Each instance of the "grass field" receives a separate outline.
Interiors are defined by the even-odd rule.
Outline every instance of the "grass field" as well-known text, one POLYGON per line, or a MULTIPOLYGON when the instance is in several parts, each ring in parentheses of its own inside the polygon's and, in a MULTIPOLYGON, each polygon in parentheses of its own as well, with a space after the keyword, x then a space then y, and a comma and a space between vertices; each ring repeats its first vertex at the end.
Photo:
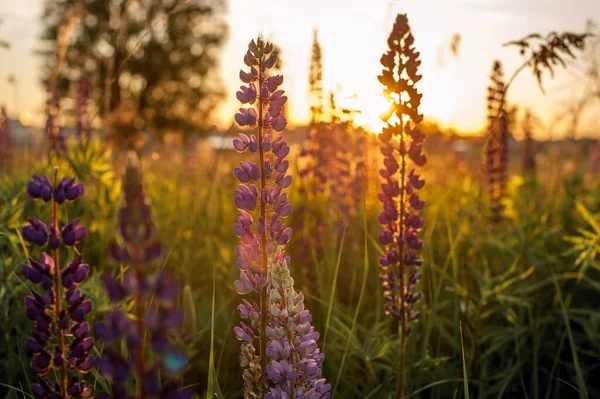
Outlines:
MULTIPOLYGON (((595 397, 600 394, 597 378, 600 350, 598 295, 600 288, 598 261, 600 190, 598 178, 585 173, 583 156, 561 155, 580 167, 569 173, 540 171, 534 183, 513 170, 508 185, 507 218, 500 226, 490 227, 482 213, 477 173, 460 174, 443 154, 431 154, 426 174, 431 182, 422 195, 427 198, 423 277, 420 287, 423 293, 422 318, 414 327, 407 344, 407 397, 513 397, 550 398, 595 397)), ((187 167, 183 151, 171 150, 168 156, 144 159, 144 180, 152 205, 157 232, 167 248, 163 266, 171 271, 181 286, 179 303, 186 315, 179 336, 192 357, 184 378, 199 396, 211 385, 216 397, 240 398, 242 387, 238 361, 239 343, 232 331, 238 320, 236 308, 239 301, 232 284, 236 278, 235 255, 236 237, 231 230, 237 214, 231 195, 235 184, 231 170, 239 155, 201 150, 193 169, 187 167)), ((320 241, 313 240, 311 254, 303 257, 314 268, 315 280, 306 280, 305 265, 293 260, 290 268, 314 316, 313 324, 321 334, 320 346, 326 355, 323 374, 332 385, 332 396, 340 398, 378 398, 393 390, 398 368, 399 341, 392 320, 384 315, 377 260, 382 250, 376 239, 379 228, 376 217, 379 206, 370 191, 365 198, 355 198, 359 211, 343 219, 332 211, 331 198, 315 197, 306 205, 293 184, 289 200, 297 208, 310 206, 326 217, 320 227, 320 241)), ((43 215, 49 211, 26 197, 24 188, 32 173, 49 174, 52 168, 41 162, 22 163, 11 175, 2 175, 0 201, 2 266, 1 270, 0 311, 2 396, 16 398, 30 395, 29 385, 33 378, 24 339, 33 329, 25 314, 24 297, 31 289, 19 272, 28 252, 38 251, 19 237, 18 230, 31 215, 43 215)), ((105 258, 106 245, 115 237, 120 187, 119 156, 102 153, 100 145, 92 145, 86 153, 74 148, 58 168, 67 175, 75 174, 88 187, 82 199, 67 212, 78 215, 89 228, 89 236, 79 248, 93 269, 82 289, 96 303, 90 320, 97 320, 109 306, 100 282, 101 271, 112 270, 105 258)), ((305 218, 290 245, 292 259, 301 258, 294 240, 313 233, 317 223, 307 214, 295 213, 293 225, 305 218)), ((93 371, 87 379, 101 389, 103 380, 93 371)))

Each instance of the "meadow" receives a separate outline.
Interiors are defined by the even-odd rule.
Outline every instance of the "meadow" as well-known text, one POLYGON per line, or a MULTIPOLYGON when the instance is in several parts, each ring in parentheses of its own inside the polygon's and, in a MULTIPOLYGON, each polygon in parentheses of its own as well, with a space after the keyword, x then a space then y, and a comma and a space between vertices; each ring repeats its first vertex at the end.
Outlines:
MULTIPOLYGON (((288 146, 274 139, 282 131, 280 82, 266 78, 271 50, 260 38, 250 44, 241 81, 249 87, 238 92, 238 100, 261 110, 254 120, 242 111, 235 117, 242 133, 257 132, 258 151, 241 136, 230 136, 237 150, 215 149, 202 140, 193 146, 153 143, 138 149, 136 156, 94 135, 84 140, 68 139, 63 148, 14 148, 11 166, 0 170, 0 396, 8 398, 41 397, 88 397, 110 392, 113 397, 277 398, 600 398, 600 300, 600 177, 590 141, 535 142, 535 151, 520 141, 508 141, 503 85, 492 107, 488 139, 473 144, 471 157, 452 150, 448 136, 421 137, 414 85, 419 80, 409 62, 417 60, 400 16, 394 31, 401 38, 390 42, 392 56, 382 60, 385 74, 380 80, 389 92, 397 120, 388 124, 390 139, 356 128, 343 112, 314 122, 306 139, 288 146), (47 250, 29 242, 24 227, 32 216, 48 222, 54 212, 40 192, 28 185, 34 175, 50 177, 53 204, 60 201, 54 174, 82 182, 86 190, 69 194, 77 201, 60 203, 60 226, 77 216, 88 233, 71 241, 62 233, 61 259, 72 259, 81 252, 90 271, 76 285, 94 305, 84 318, 92 326, 107 322, 113 309, 122 309, 129 320, 150 324, 153 311, 165 319, 176 306, 182 318, 169 329, 169 339, 178 349, 163 356, 143 333, 136 345, 132 338, 98 339, 100 330, 89 328, 95 343, 85 356, 105 360, 111 344, 124 358, 132 379, 117 389, 118 373, 101 362, 69 369, 89 391, 61 394, 61 365, 56 360, 41 372, 33 372, 31 348, 26 343, 35 328, 26 298, 36 286, 22 272, 47 250), (276 377, 276 354, 267 359, 265 336, 239 328, 240 319, 251 319, 252 309, 262 315, 268 310, 269 327, 287 329, 301 338, 288 340, 297 364, 276 377), (269 267, 243 264, 249 255, 240 255, 248 229, 239 210, 260 211, 263 217, 252 237, 264 237, 258 259, 269 267), (304 295, 292 301, 311 311, 307 329, 319 332, 318 349, 307 352, 301 321, 281 314, 291 304, 280 298, 293 290, 304 295), (262 181, 259 192, 274 178, 278 171, 276 195, 255 194, 253 206, 233 195, 241 183, 262 181), (395 220, 380 188, 393 178, 379 170, 402 174, 398 180, 410 198, 396 199, 395 220), (407 222, 400 238, 388 239, 380 234, 401 215, 401 225, 417 210, 425 223, 407 222), (104 276, 127 276, 127 271, 136 271, 136 282, 122 294, 104 276), (241 294, 254 292, 261 301, 268 296, 276 309, 241 305, 241 294), (147 283, 156 289, 145 299, 136 298, 144 274, 156 271, 166 286, 147 276, 147 283), (157 381, 177 380, 178 393, 136 380, 157 372, 157 381), (135 260, 134 248, 151 258, 155 238, 165 248, 157 263, 135 260), (264 275, 268 281, 244 288, 240 270, 264 275), (54 396, 31 388, 41 379, 59 382, 54 396), (304 357, 316 362, 327 389, 303 366, 304 357), (264 153, 275 154, 263 169, 243 166, 264 153), (292 228, 291 238, 283 227, 264 226, 271 212, 292 228), (425 187, 408 177, 408 164, 422 171, 425 187), (414 256, 389 261, 396 245, 414 256), (146 350, 147 370, 140 373, 135 357, 146 350), (385 77, 386 62, 408 69, 385 77), (264 361, 271 368, 264 380, 244 370, 259 374, 264 361), (417 154, 403 148, 408 136, 418 149, 417 154), (244 361, 244 354, 255 344, 257 357, 244 361), (164 301, 158 311, 151 304, 155 296, 164 301), (274 269, 285 275, 288 266, 293 280, 275 275, 274 269), (387 271, 396 261, 399 274, 387 271), (282 182, 286 173, 293 178, 291 184, 282 182), (251 79, 254 65, 262 72, 251 79), (107 250, 116 239, 120 248, 107 250), (282 188, 289 196, 279 197, 282 188)), ((61 319, 49 315, 52 328, 61 319)), ((75 329, 63 337, 71 343, 75 329)), ((51 128, 47 145, 53 146, 51 128)))

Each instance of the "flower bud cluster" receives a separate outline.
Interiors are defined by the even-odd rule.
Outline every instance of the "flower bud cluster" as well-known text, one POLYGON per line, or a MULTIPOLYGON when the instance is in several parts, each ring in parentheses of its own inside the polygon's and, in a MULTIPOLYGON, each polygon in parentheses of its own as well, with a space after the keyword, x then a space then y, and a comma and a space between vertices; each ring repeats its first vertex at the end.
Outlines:
POLYGON ((424 137, 418 126, 423 117, 417 110, 422 96, 417 91, 415 85, 421 78, 417 71, 420 64, 419 54, 413 46, 414 40, 409 27, 406 15, 398 15, 388 40, 389 50, 380 58, 384 69, 378 79, 385 88, 384 93, 392 103, 390 111, 383 118, 387 125, 379 136, 382 143, 381 152, 384 157, 384 168, 379 171, 384 181, 379 196, 384 208, 377 218, 384 229, 378 235, 379 242, 385 247, 385 253, 380 257, 381 279, 384 293, 386 313, 399 320, 402 334, 408 334, 410 330, 408 322, 419 318, 420 313, 413 308, 421 295, 415 288, 422 275, 418 271, 422 263, 419 253, 424 241, 418 236, 425 223, 419 213, 425 204, 420 198, 418 193, 425 183, 417 169, 424 166, 427 160, 422 151, 424 137))
POLYGON ((92 303, 77 287, 86 280, 91 267, 83 262, 83 255, 78 255, 61 269, 58 263, 58 254, 61 246, 71 247, 80 242, 86 235, 87 231, 85 227, 79 225, 78 217, 67 223, 58 231, 58 205, 78 199, 85 191, 82 183, 75 183, 75 178, 70 179, 64 178, 56 184, 56 171, 53 185, 48 177, 33 176, 26 189, 29 196, 34 199, 40 199, 53 204, 52 221, 48 225, 36 218, 31 218, 29 225, 23 227, 21 231, 23 238, 41 247, 48 246, 53 256, 43 253, 40 260, 29 258, 29 263, 22 266, 22 272, 25 277, 41 288, 41 293, 35 290, 25 300, 28 317, 35 322, 33 337, 27 339, 26 343, 27 349, 34 355, 31 364, 33 371, 42 377, 41 384, 32 384, 32 392, 36 398, 87 398, 92 396, 94 390, 79 378, 91 370, 94 364, 94 359, 91 355, 95 340, 89 335, 89 326, 85 319, 92 309, 92 303), (49 381, 52 375, 59 376, 57 381, 49 381), (67 335, 71 337, 70 342, 66 342, 67 335), (57 373, 50 373, 53 368, 57 373), (69 372, 73 376, 68 379, 69 372))
POLYGON ((107 273, 103 274, 103 282, 113 307, 95 327, 96 334, 106 345, 97 365, 102 376, 111 378, 111 393, 102 397, 123 398, 135 398, 128 390, 130 380, 136 380, 140 398, 153 397, 176 399, 190 398, 192 391, 188 389, 180 390, 177 381, 162 382, 159 376, 171 376, 179 374, 188 363, 188 356, 171 342, 170 336, 183 323, 183 313, 177 309, 178 286, 165 269, 152 273, 151 265, 161 258, 163 245, 154 239, 155 231, 150 207, 144 192, 139 162, 134 154, 129 153, 123 185, 124 204, 119 213, 119 228, 122 244, 112 243, 107 251, 111 260, 131 266, 119 279, 107 273), (125 356, 118 348, 123 339, 127 348, 125 356), (129 318, 124 309, 133 308, 135 319, 129 318), (148 351, 152 352, 151 356, 145 357, 148 351))
POLYGON ((278 253, 268 273, 269 293, 270 302, 269 307, 270 318, 266 333, 269 340, 266 353, 270 360, 266 372, 273 384, 265 396, 266 399, 280 399, 292 397, 299 398, 330 398, 330 386, 321 375, 321 367, 324 357, 316 345, 320 335, 311 324, 312 317, 309 311, 304 308, 304 295, 294 290, 294 281, 290 274, 288 263, 289 259, 285 258, 283 251, 278 253))
MULTIPOLYGON (((279 271, 284 263, 286 271, 290 260, 285 254, 284 248, 290 239, 293 230, 282 221, 290 215, 292 208, 288 201, 288 195, 284 190, 290 186, 292 179, 288 173, 289 161, 285 159, 290 150, 282 136, 276 134, 284 129, 286 123, 282 109, 287 100, 279 86, 284 82, 281 75, 270 76, 268 71, 276 65, 277 55, 273 51, 273 45, 260 39, 251 41, 243 62, 250 68, 239 73, 244 84, 237 93, 237 100, 252 107, 241 108, 234 118, 240 126, 256 127, 256 134, 239 134, 232 144, 240 152, 250 152, 258 155, 258 163, 244 161, 233 171, 240 182, 239 189, 234 192, 234 201, 241 214, 233 227, 241 242, 237 249, 237 264, 240 270, 240 278, 234 282, 235 289, 241 295, 254 294, 259 303, 243 299, 238 309, 243 321, 233 329, 236 336, 241 342, 240 364, 243 368, 245 397, 294 397, 293 392, 306 392, 306 396, 294 396, 316 398, 327 397, 324 381, 316 382, 319 373, 312 366, 321 364, 322 356, 315 350, 305 353, 305 360, 300 367, 301 356, 294 348, 301 343, 294 340, 315 331, 307 324, 300 333, 294 333, 288 338, 287 324, 282 324, 282 318, 291 320, 291 311, 282 308, 288 306, 287 300, 282 306, 281 285, 275 285, 271 270, 279 271), (278 358, 274 351, 279 345, 286 345, 293 352, 295 357, 278 358), (295 377, 278 377, 278 373, 284 365, 295 377), (258 351, 254 344, 259 343, 258 351)), ((302 297, 294 295, 296 309, 303 308, 302 297)), ((301 321, 294 312, 295 322, 310 323, 307 311, 301 321)), ((304 340, 315 342, 318 337, 314 333, 304 340)))

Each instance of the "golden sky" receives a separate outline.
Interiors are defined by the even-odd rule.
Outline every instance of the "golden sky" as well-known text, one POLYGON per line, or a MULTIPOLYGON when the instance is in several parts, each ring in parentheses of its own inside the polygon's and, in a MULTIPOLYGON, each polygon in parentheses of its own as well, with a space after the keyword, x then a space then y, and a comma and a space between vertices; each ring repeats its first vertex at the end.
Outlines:
MULTIPOLYGON (((284 87, 289 94, 292 120, 300 123, 308 118, 307 93, 307 78, 313 29, 318 29, 324 56, 324 87, 338 91, 344 105, 363 110, 356 122, 372 127, 378 126, 377 117, 385 108, 377 75, 380 71, 379 58, 385 49, 387 36, 396 12, 407 12, 422 60, 420 90, 424 94, 421 111, 428 118, 437 120, 443 125, 470 132, 481 130, 485 121, 485 89, 493 60, 500 57, 508 75, 520 65, 521 59, 516 48, 503 48, 502 43, 535 32, 546 33, 552 30, 583 31, 588 17, 600 22, 600 0, 361 0, 229 0, 230 37, 222 57, 222 72, 230 94, 228 101, 219 109, 220 125, 228 125, 237 107, 234 94, 239 85, 238 74, 248 40, 261 34, 277 43, 282 48, 285 78, 284 87), (459 57, 454 57, 448 49, 449 40, 455 32, 462 36, 459 57), (443 65, 439 64, 440 53, 444 59, 443 65)), ((43 112, 44 94, 38 83, 38 60, 32 55, 39 29, 41 0, 0 0, 0 18, 5 22, 0 28, 0 37, 10 40, 13 46, 9 53, 0 52, 0 103, 6 103, 14 116, 14 96, 6 81, 7 74, 15 74, 19 83, 18 113, 36 116, 43 112)), ((559 70, 554 80, 546 80, 547 95, 542 94, 527 70, 516 80, 509 94, 509 101, 530 107, 547 122, 564 109, 564 104, 577 98, 582 90, 576 72, 559 70)), ((595 111, 588 112, 584 135, 598 135, 590 128, 599 121, 600 101, 595 111)))

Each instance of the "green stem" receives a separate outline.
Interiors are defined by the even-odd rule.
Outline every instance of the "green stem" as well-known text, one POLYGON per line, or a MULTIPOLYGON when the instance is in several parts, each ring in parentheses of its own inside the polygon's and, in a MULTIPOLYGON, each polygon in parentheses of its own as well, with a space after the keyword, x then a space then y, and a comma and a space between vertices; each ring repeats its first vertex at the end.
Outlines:
POLYGON ((137 352, 136 361, 136 365, 138 382, 137 386, 140 399, 146 399, 145 384, 144 382, 145 378, 145 338, 144 309, 140 287, 143 279, 143 274, 141 264, 141 256, 139 247, 135 246, 133 250, 132 265, 137 281, 137 286, 134 294, 136 318, 137 334, 141 341, 137 352))
MULTIPOLYGON (((58 350, 63 358, 63 363, 60 367, 59 371, 60 377, 61 396, 63 399, 67 399, 67 390, 68 386, 67 381, 67 375, 65 355, 64 332, 58 325, 61 315, 62 296, 58 249, 53 249, 54 273, 54 303, 56 323, 56 333, 58 340, 58 350)), ((58 232, 58 208, 57 203, 53 197, 52 210, 52 228, 53 234, 58 232)), ((54 187, 56 187, 57 183, 58 168, 54 168, 54 187)))
POLYGON ((406 389, 405 384, 406 378, 405 380, 406 360, 405 352, 406 346, 406 334, 402 332, 402 326, 399 326, 400 342, 400 363, 399 370, 397 378, 396 391, 396 399, 400 399, 404 397, 406 389))
MULTIPOLYGON (((400 294, 398 299, 400 307, 401 318, 398 331, 401 343, 400 348, 400 365, 396 387, 396 398, 402 398, 405 394, 405 378, 406 356, 405 350, 406 342, 406 328, 408 313, 407 315, 405 300, 405 283, 404 278, 405 274, 404 265, 404 244, 398 244, 399 259, 398 270, 398 274, 400 285, 400 294)), ((398 206, 399 216, 397 228, 397 238, 404 239, 404 217, 405 197, 406 183, 405 185, 406 171, 406 161, 404 135, 404 122, 402 112, 398 116, 400 120, 400 136, 401 166, 399 179, 400 181, 400 196, 398 206)))

